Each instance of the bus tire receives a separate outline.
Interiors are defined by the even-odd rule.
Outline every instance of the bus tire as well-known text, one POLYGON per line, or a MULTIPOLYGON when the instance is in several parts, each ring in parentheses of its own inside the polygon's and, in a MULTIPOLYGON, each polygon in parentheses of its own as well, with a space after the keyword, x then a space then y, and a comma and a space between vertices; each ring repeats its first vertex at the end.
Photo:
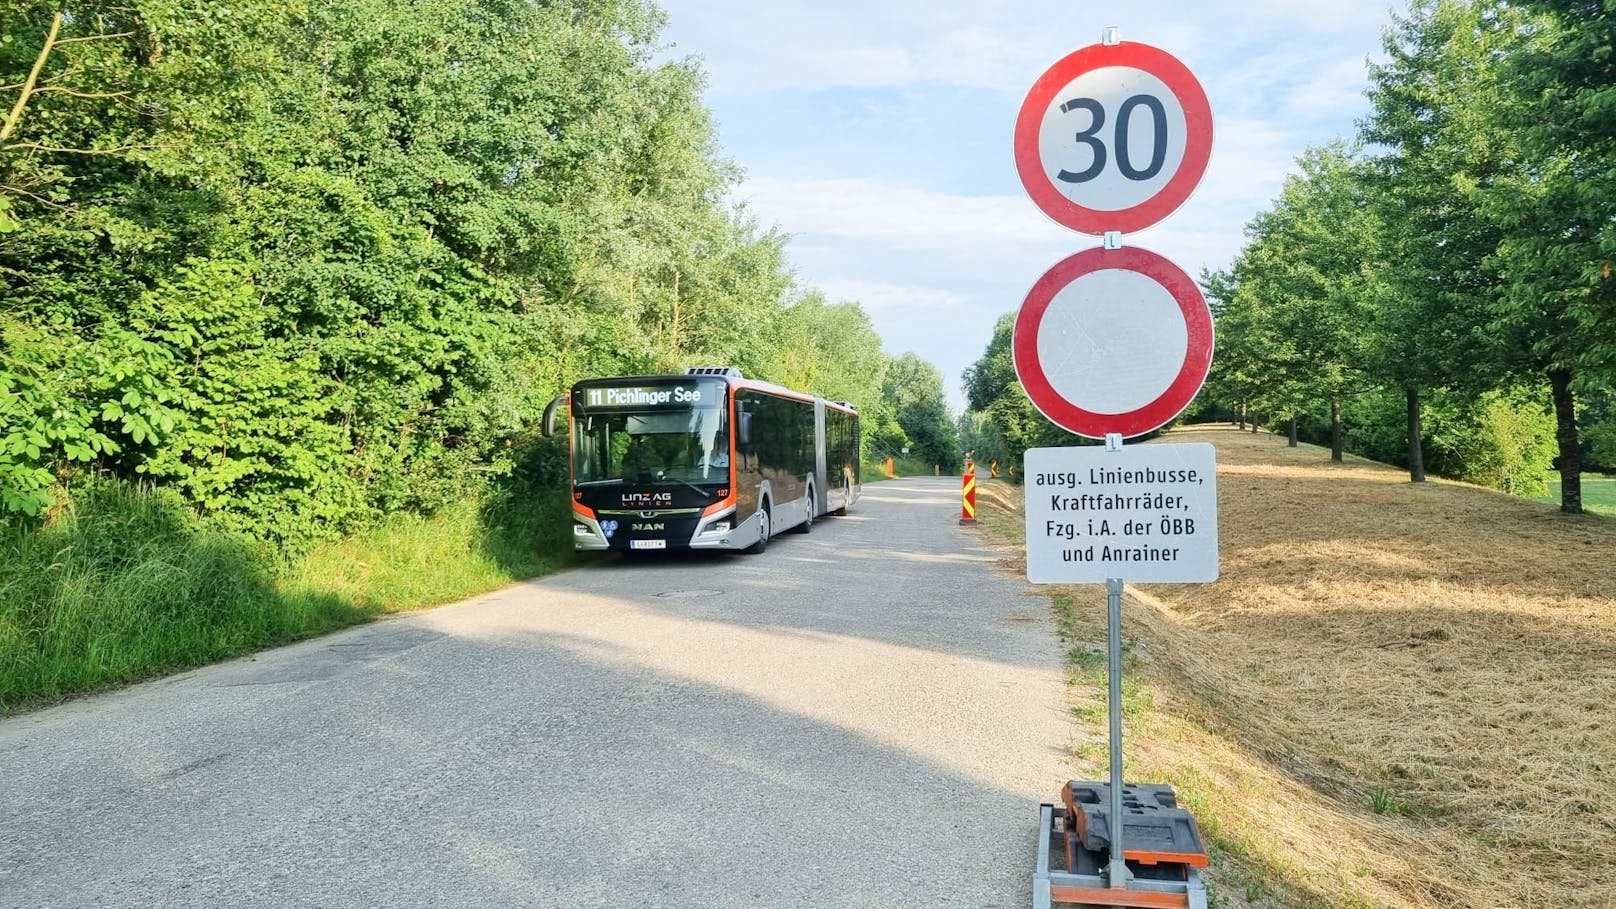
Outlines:
POLYGON ((805 520, 794 528, 795 531, 802 534, 807 534, 811 532, 815 509, 814 490, 810 483, 807 489, 807 499, 808 505, 805 520))
POLYGON ((846 516, 852 497, 852 488, 851 483, 844 479, 842 493, 844 505, 830 512, 833 516, 846 516))
POLYGON ((766 500, 761 504, 758 514, 760 521, 760 536, 758 540, 744 551, 752 554, 760 554, 765 552, 772 529, 770 509, 766 500))

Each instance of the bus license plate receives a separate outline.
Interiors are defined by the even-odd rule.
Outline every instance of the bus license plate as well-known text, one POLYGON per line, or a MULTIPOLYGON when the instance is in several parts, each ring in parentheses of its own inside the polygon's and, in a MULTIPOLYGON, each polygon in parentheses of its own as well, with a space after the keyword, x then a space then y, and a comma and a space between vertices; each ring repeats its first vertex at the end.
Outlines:
POLYGON ((630 540, 630 548, 635 549, 666 549, 666 540, 630 540))

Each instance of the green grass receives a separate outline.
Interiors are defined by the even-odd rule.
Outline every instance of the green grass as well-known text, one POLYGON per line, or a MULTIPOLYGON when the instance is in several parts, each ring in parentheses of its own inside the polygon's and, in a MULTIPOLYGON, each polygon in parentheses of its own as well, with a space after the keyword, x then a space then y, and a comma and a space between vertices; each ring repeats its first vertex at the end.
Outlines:
MULTIPOLYGON (((895 471, 898 477, 932 476, 936 475, 936 465, 919 457, 905 456, 895 458, 895 471)), ((865 460, 862 466, 862 478, 867 481, 886 480, 885 459, 865 460)), ((956 471, 942 474, 956 477, 960 474, 956 471)), ((984 467, 984 477, 986 472, 984 467)))
POLYGON ((561 567, 572 559, 564 494, 519 508, 493 508, 470 502, 429 517, 399 515, 347 541, 321 545, 287 563, 262 544, 199 527, 175 499, 115 482, 82 489, 69 508, 43 528, 0 526, 0 715, 82 693, 182 670, 361 623, 383 614, 449 602, 561 567))
MULTIPOLYGON (((1585 473, 1581 479, 1581 490, 1585 510, 1609 514, 1616 514, 1616 475, 1585 473)), ((1560 504, 1561 485, 1559 479, 1550 479, 1549 490, 1545 495, 1535 497, 1535 500, 1556 505, 1560 504)))

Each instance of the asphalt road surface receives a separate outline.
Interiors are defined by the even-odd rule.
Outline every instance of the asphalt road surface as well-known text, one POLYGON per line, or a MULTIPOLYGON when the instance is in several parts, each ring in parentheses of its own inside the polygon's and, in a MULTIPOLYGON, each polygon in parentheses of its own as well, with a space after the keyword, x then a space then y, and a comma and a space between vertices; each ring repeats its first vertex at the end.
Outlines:
POLYGON ((471 600, 0 722, 0 907, 184 906, 593 907, 1027 907, 1039 802, 1057 795, 1072 730, 1055 631, 1044 600, 993 568, 995 556, 958 525, 958 478, 873 483, 849 516, 818 521, 810 535, 782 534, 762 556, 693 556, 602 562, 471 600))

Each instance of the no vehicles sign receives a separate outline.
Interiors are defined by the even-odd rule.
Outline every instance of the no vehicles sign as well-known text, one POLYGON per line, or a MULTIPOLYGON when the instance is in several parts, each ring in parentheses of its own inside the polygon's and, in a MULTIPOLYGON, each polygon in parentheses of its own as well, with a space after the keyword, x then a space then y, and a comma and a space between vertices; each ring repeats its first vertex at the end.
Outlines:
POLYGON ((1027 576, 1032 583, 1101 583, 1110 578, 1125 578, 1132 582, 1211 582, 1218 577, 1217 497, 1214 448, 1204 443, 1129 446, 1114 452, 1096 446, 1029 449, 1025 461, 1027 576))
POLYGON ((1135 247, 1118 250, 1092 249, 1070 256, 1049 270, 1032 288, 1017 315, 1012 348, 1017 375, 1034 406, 1049 420, 1076 434, 1099 439, 1112 432, 1135 438, 1169 423, 1193 400, 1208 374, 1213 350, 1213 320, 1203 295, 1190 276, 1161 256, 1135 247))

